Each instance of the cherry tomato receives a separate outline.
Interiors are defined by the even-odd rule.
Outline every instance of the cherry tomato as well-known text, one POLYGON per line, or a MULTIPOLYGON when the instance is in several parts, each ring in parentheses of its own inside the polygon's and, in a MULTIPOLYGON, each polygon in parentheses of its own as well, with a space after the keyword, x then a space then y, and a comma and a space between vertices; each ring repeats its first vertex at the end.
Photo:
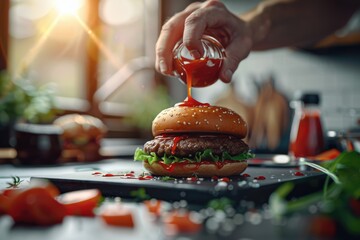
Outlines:
POLYGON ((189 212, 175 211, 173 211, 164 217, 165 228, 166 227, 171 229, 172 228, 179 232, 193 233, 199 231, 201 228, 201 224, 191 219, 190 214, 189 212))
POLYGON ((7 212, 13 219, 15 223, 25 224, 40 225, 44 226, 49 225, 57 224, 62 222, 65 215, 65 210, 62 204, 56 201, 51 195, 45 188, 35 187, 30 188, 22 189, 11 194, 10 199, 10 204, 8 208, 7 212))
POLYGON ((85 216, 91 217, 95 216, 94 214, 94 210, 98 205, 100 201, 102 196, 100 191, 96 189, 88 189, 84 190, 81 190, 69 192, 62 194, 58 197, 58 201, 65 206, 66 215, 70 215, 85 216))
POLYGON ((106 224, 116 226, 132 228, 134 227, 134 222, 133 218, 132 213, 130 210, 119 203, 114 203, 116 204, 112 204, 104 206, 103 207, 100 213, 100 216, 106 224))

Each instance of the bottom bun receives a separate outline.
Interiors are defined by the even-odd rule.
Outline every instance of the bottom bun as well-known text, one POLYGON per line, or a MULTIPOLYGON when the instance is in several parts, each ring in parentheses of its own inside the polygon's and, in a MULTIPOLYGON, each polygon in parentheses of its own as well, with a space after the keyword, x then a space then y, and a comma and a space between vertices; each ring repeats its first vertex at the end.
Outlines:
POLYGON ((164 176, 181 177, 190 177, 195 175, 199 177, 209 177, 216 176, 223 177, 227 176, 238 175, 246 169, 248 165, 246 161, 240 162, 236 161, 224 164, 221 168, 217 167, 215 164, 209 163, 205 163, 200 165, 196 164, 191 164, 191 163, 184 165, 179 165, 175 163, 171 168, 171 170, 168 170, 158 163, 154 163, 150 165, 147 161, 144 161, 144 168, 154 175, 164 176))

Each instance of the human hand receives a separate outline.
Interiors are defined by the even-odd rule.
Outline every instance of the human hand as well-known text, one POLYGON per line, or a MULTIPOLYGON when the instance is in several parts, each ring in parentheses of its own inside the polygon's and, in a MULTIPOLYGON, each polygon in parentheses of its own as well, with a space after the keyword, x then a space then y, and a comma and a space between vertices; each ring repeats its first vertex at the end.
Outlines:
POLYGON ((185 10, 176 14, 167 22, 163 26, 156 45, 156 69, 160 72, 166 75, 173 75, 173 56, 172 51, 179 39, 183 38, 184 44, 191 53, 195 59, 203 55, 201 40, 203 34, 211 35, 220 41, 225 49, 226 56, 219 74, 219 78, 226 83, 230 82, 233 74, 241 60, 247 57, 252 47, 251 30, 250 26, 244 21, 232 13, 218 0, 210 0, 202 3, 198 2, 190 4, 185 10))

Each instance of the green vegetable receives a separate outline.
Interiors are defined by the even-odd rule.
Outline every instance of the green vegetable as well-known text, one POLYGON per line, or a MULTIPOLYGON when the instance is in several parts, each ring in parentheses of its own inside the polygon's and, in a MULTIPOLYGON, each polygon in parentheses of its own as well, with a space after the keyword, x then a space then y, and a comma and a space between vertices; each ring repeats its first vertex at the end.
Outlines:
POLYGON ((139 189, 131 191, 130 194, 130 196, 135 198, 140 201, 146 200, 151 198, 150 197, 148 194, 147 194, 145 189, 143 188, 139 188, 139 189))
POLYGON ((21 183, 22 182, 24 181, 19 178, 21 177, 16 176, 12 176, 13 181, 11 182, 7 182, 8 186, 8 188, 18 188, 21 183))
POLYGON ((234 203, 231 199, 224 197, 222 197, 222 198, 210 200, 207 205, 208 207, 213 209, 216 210, 221 210, 223 211, 227 209, 225 208, 231 207, 235 204, 234 203))
POLYGON ((134 160, 137 161, 148 161, 150 165, 158 161, 162 161, 166 164, 169 165, 173 163, 183 162, 185 161, 194 162, 192 163, 200 162, 204 160, 216 162, 221 161, 228 160, 239 161, 243 161, 250 158, 254 157, 254 154, 253 154, 249 152, 244 153, 234 156, 230 156, 227 152, 223 152, 222 156, 218 156, 213 154, 211 149, 208 149, 203 152, 200 152, 196 153, 193 159, 185 158, 181 158, 176 156, 170 155, 166 155, 166 154, 162 157, 157 156, 156 153, 153 152, 149 154, 144 152, 141 148, 137 148, 134 155, 134 160))
POLYGON ((356 214, 354 209, 349 204, 350 201, 356 201, 360 206, 360 153, 356 152, 344 152, 333 161, 323 163, 322 166, 311 163, 307 163, 305 164, 323 172, 328 176, 325 182, 324 187, 322 192, 318 192, 304 196, 300 198, 288 201, 285 199, 293 189, 294 185, 293 183, 286 183, 278 188, 271 196, 269 200, 270 208, 276 218, 307 210, 310 205, 321 203, 320 206, 324 206, 320 209, 320 213, 328 215, 339 222, 347 232, 353 235, 360 235, 360 216, 356 214))

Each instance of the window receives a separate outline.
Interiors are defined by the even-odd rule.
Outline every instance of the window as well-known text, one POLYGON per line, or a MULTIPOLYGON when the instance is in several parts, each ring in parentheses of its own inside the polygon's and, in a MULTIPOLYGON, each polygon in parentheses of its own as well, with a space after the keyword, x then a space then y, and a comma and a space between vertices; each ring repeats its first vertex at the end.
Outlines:
POLYGON ((160 2, 155 0, 9 0, 9 32, 8 69, 12 76, 24 76, 30 79, 37 85, 52 83, 55 87, 59 107, 66 112, 74 112, 87 113, 102 118, 109 127, 110 131, 117 136, 133 135, 135 127, 142 127, 142 118, 149 122, 144 128, 148 128, 154 114, 167 105, 166 94, 161 94, 161 88, 164 84, 154 70, 154 49, 160 24, 160 2), (154 108, 147 107, 143 109, 136 108, 145 102, 154 108), (140 111, 148 110, 142 117, 140 111), (132 123, 138 124, 128 124, 129 115, 132 123))

